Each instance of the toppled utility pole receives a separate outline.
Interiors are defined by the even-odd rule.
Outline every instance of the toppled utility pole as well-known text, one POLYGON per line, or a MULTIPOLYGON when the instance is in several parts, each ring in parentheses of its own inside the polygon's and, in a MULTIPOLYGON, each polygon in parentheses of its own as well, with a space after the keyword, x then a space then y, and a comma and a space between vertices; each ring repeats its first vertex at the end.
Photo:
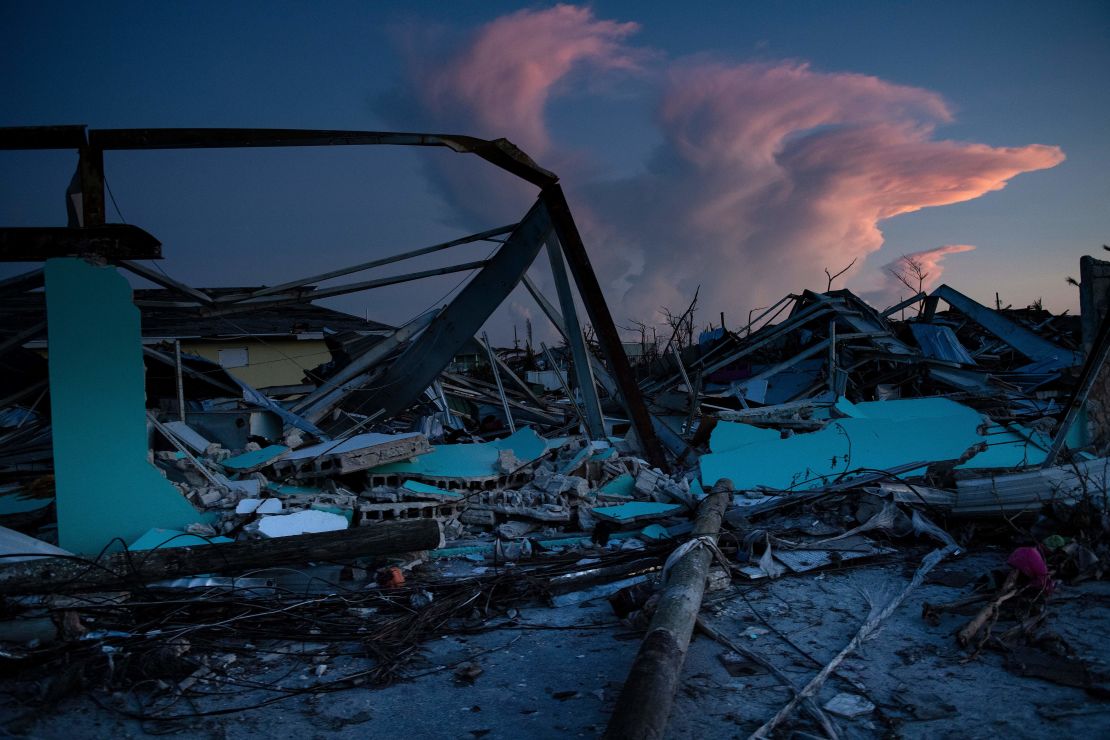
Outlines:
POLYGON ((650 626, 630 670, 605 734, 607 740, 625 740, 663 737, 690 640, 702 602, 709 568, 724 513, 730 502, 733 485, 729 479, 720 479, 700 505, 691 541, 698 543, 686 551, 672 567, 650 626))

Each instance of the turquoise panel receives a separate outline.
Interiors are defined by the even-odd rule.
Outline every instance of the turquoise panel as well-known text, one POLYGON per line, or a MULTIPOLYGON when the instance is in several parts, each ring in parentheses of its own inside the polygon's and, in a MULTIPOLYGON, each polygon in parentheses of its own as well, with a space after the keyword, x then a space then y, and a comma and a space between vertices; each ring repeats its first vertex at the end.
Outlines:
POLYGON ((153 528, 134 541, 127 549, 137 551, 204 545, 212 543, 226 543, 234 541, 224 536, 218 536, 206 538, 176 530, 157 528, 153 528))
POLYGON ((710 449, 714 452, 723 452, 756 443, 776 441, 781 438, 781 434, 776 430, 757 427, 747 423, 722 421, 717 423, 710 435, 710 449))
POLYGON ((148 461, 144 366, 142 357, 139 312, 132 302, 130 284, 112 267, 97 267, 77 258, 58 258, 45 261, 50 386, 59 546, 76 553, 96 554, 111 543, 114 550, 124 545, 112 542, 115 537, 131 543, 152 528, 182 529, 202 518, 194 508, 148 461))
POLYGON ((234 470, 243 470, 261 466, 287 452, 290 448, 280 445, 272 445, 225 459, 221 464, 225 469, 234 470))
POLYGON ((499 475, 497 464, 500 450, 511 450, 518 460, 524 463, 536 460, 546 453, 548 446, 546 441, 530 428, 522 428, 509 437, 485 443, 467 444, 433 445, 431 453, 421 455, 414 460, 391 463, 373 469, 373 474, 406 474, 438 478, 487 478, 499 475))
POLYGON ((409 480, 402 485, 403 488, 414 493, 420 494, 433 495, 441 497, 462 498, 462 494, 443 489, 417 481, 409 480))
POLYGON ((825 485, 843 473, 860 469, 887 469, 915 462, 930 462, 959 459, 972 445, 993 440, 978 433, 983 417, 973 409, 942 398, 943 404, 917 404, 915 401, 893 401, 856 405, 855 412, 867 415, 834 421, 821 430, 772 441, 749 444, 732 450, 705 455, 700 459, 702 484, 722 478, 730 478, 737 490, 760 488, 803 490, 825 485), (916 416, 933 412, 948 412, 937 416, 916 416))
POLYGON ((653 502, 636 501, 622 504, 616 506, 598 507, 591 510, 591 514, 599 518, 620 523, 626 523, 644 519, 662 518, 681 511, 682 507, 678 505, 653 502))
POLYGON ((608 495, 625 496, 630 497, 634 496, 635 490, 635 479, 630 473, 624 473, 601 486, 600 491, 608 495))

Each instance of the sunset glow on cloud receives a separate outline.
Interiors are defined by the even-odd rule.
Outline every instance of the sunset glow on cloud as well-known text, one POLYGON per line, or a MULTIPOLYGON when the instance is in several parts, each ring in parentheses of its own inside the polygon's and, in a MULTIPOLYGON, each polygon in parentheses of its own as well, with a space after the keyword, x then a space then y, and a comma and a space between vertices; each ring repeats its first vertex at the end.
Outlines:
MULTIPOLYGON (((818 71, 803 61, 736 63, 704 58, 671 60, 644 72, 641 60, 659 55, 632 45, 636 23, 599 19, 587 8, 562 5, 548 9, 514 12, 482 26, 452 57, 413 70, 421 84, 412 96, 431 119, 455 130, 510 139, 560 174, 602 280, 609 288, 615 316, 654 320, 659 306, 683 306, 699 284, 703 304, 728 310, 767 304, 792 291, 825 288, 824 268, 837 271, 855 259, 858 263, 844 279, 868 284, 866 257, 883 246, 882 220, 922 209, 967 201, 1002 188, 1016 175, 1052 167, 1065 160, 1061 148, 1041 145, 1002 147, 937 139, 937 128, 954 120, 950 107, 938 93, 855 73, 818 71), (639 174, 621 179, 574 172, 574 158, 550 134, 546 108, 556 103, 568 74, 617 69, 649 74, 658 96, 656 121, 663 142, 639 174)), ((444 178, 440 184, 450 203, 478 221, 497 192, 444 178)), ((972 248, 965 244, 916 253, 939 278, 943 256, 972 248)))
POLYGON ((539 159, 551 149, 543 111, 555 88, 578 65, 599 69, 637 70, 645 53, 624 45, 624 41, 639 29, 638 23, 597 20, 588 8, 560 5, 541 11, 523 10, 497 19, 483 26, 459 53, 416 76, 421 85, 420 97, 426 106, 438 116, 460 115, 476 129, 468 133, 495 138, 505 136, 539 159))

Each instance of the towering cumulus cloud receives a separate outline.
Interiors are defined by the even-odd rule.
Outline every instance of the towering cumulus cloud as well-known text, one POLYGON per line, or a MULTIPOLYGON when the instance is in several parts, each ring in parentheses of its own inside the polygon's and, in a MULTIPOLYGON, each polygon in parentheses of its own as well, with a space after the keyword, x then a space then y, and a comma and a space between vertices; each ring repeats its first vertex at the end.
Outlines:
MULTIPOLYGON (((639 24, 597 19, 589 8, 559 5, 543 10, 522 10, 493 20, 469 34, 460 44, 441 34, 429 39, 422 31, 402 34, 409 61, 406 86, 379 106, 379 113, 393 126, 408 130, 417 124, 429 129, 491 138, 507 138, 547 168, 565 176, 571 168, 569 152, 552 144, 545 117, 549 101, 574 82, 583 83, 602 72, 639 72, 644 61, 653 56, 649 51, 628 46, 625 41, 639 29, 639 24)), ((534 199, 535 190, 511 176, 491 171, 484 165, 461 167, 442 158, 430 159, 430 176, 461 218, 471 226, 519 217, 534 199)))
POLYGON ((619 213, 635 217, 634 201, 658 201, 656 224, 644 234, 656 237, 646 247, 643 275, 661 292, 671 285, 687 296, 696 282, 723 305, 763 305, 801 287, 824 287, 824 267, 835 271, 883 246, 879 221, 923 208, 966 201, 1003 187, 1013 175, 1058 164, 1064 156, 1056 147, 999 148, 933 139, 935 126, 952 118, 946 103, 934 93, 856 74, 816 72, 804 63, 786 62, 777 64, 688 63, 674 68, 665 83, 658 120, 666 139, 654 170, 608 193, 615 199, 627 198, 619 213))
POLYGON ((465 47, 445 64, 426 67, 417 73, 418 95, 436 116, 448 120, 452 117, 467 121, 477 129, 474 133, 492 137, 507 136, 538 159, 550 152, 550 143, 544 119, 544 110, 555 86, 577 66, 599 69, 637 69, 644 54, 625 46, 624 40, 639 29, 638 24, 595 19, 589 9, 560 5, 545 11, 520 11, 493 21, 482 28, 465 47))
MULTIPOLYGON (((521 11, 489 22, 450 58, 415 69, 413 95, 425 113, 442 126, 511 139, 561 175, 604 283, 610 286, 616 314, 652 321, 659 305, 683 305, 700 283, 703 305, 735 312, 767 303, 799 288, 825 288, 824 267, 837 271, 856 258, 858 267, 883 244, 880 221, 927 207, 963 202, 1004 187, 1015 174, 1053 167, 1065 158, 1060 148, 1040 145, 1006 148, 936 139, 936 128, 953 119, 948 103, 936 93, 859 74, 816 71, 804 62, 732 63, 703 59, 676 60, 651 73, 659 95, 655 124, 663 138, 658 150, 639 175, 617 180, 558 169, 559 162, 573 162, 552 138, 544 118, 571 70, 637 69, 647 51, 630 46, 636 24, 597 19, 589 9, 562 5, 547 10, 521 11)), ((475 199, 471 188, 444 180, 442 184, 455 206, 478 215, 489 199, 475 199)))

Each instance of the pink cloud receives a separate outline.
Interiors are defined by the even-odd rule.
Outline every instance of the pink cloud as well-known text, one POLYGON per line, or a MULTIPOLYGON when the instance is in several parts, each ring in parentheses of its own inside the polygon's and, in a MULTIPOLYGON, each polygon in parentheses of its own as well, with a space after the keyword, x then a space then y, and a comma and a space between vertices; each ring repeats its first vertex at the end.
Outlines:
POLYGON ((505 136, 536 158, 550 152, 550 141, 543 113, 555 87, 576 68, 637 70, 645 57, 644 52, 625 45, 625 40, 640 29, 637 23, 596 19, 589 8, 558 4, 546 10, 521 10, 497 19, 481 27, 465 47, 444 63, 422 69, 417 75, 420 98, 435 115, 461 115, 474 129, 466 133, 493 138, 505 136))
MULTIPOLYGON (((598 19, 589 8, 562 4, 546 9, 517 11, 484 24, 456 44, 450 44, 450 35, 409 29, 400 36, 408 58, 408 85, 383 101, 379 111, 394 128, 433 130, 491 138, 507 138, 547 168, 566 176, 583 158, 552 143, 545 114, 550 101, 575 83, 593 83, 603 74, 638 72, 654 53, 625 43, 640 27, 635 23, 598 19)), ((466 225, 476 228, 506 222, 523 214, 535 197, 535 188, 479 162, 446 161, 441 157, 427 159, 429 177, 466 225)))
MULTIPOLYGON (((736 64, 701 58, 668 63, 661 75, 649 77, 658 91, 657 125, 663 143, 638 176, 608 180, 578 166, 578 159, 551 137, 546 116, 576 71, 640 70, 652 52, 629 45, 638 24, 597 18, 590 9, 562 4, 547 10, 521 10, 481 26, 461 48, 446 57, 427 56, 413 68, 412 101, 438 129, 510 139, 560 175, 618 322, 630 317, 652 322, 660 306, 684 307, 697 285, 711 316, 724 309, 736 325, 751 307, 771 303, 790 291, 825 288, 824 267, 835 271, 857 259, 848 279, 863 279, 865 258, 883 246, 882 221, 921 209, 968 201, 1002 188, 1017 174, 1053 167, 1065 158, 1055 146, 1000 147, 938 139, 937 129, 954 119, 949 105, 938 93, 857 73, 817 71, 802 61, 736 64)), ((450 204, 484 223, 522 214, 535 193, 512 184, 492 186, 468 173, 432 172, 450 204)))
POLYGON ((855 275, 867 256, 882 247, 881 221, 904 213, 970 200, 1002 188, 1016 174, 1051 167, 1064 160, 1059 148, 1039 145, 1005 148, 935 139, 935 128, 953 118, 949 108, 938 94, 858 74, 818 72, 799 62, 728 65, 716 62, 692 62, 674 66, 663 86, 658 121, 666 141, 657 159, 662 164, 640 177, 602 189, 606 197, 588 199, 598 218, 612 222, 606 239, 626 241, 628 249, 643 248, 644 259, 640 274, 625 295, 625 309, 643 315, 663 300, 675 306, 700 283, 704 304, 734 312, 772 302, 786 293, 825 286, 824 267, 836 271, 856 259, 855 275), (651 203, 650 208, 636 209, 634 203, 651 203))

